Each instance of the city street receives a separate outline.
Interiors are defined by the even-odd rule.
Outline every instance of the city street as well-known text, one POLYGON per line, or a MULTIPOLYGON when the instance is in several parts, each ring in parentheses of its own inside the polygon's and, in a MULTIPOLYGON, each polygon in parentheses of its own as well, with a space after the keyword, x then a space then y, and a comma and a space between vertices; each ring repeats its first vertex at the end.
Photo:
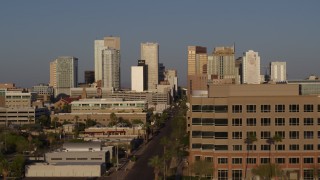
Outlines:
POLYGON ((166 123, 166 126, 161 129, 159 134, 153 137, 151 141, 143 147, 135 154, 137 158, 137 161, 135 162, 133 167, 129 170, 125 170, 127 166, 131 166, 129 164, 118 171, 117 172, 113 172, 107 179, 117 180, 135 180, 139 179, 150 180, 154 179, 154 177, 153 168, 148 165, 148 162, 150 158, 156 155, 162 156, 163 152, 163 147, 160 143, 160 139, 164 136, 168 136, 170 134, 171 130, 171 122, 169 119, 166 123))

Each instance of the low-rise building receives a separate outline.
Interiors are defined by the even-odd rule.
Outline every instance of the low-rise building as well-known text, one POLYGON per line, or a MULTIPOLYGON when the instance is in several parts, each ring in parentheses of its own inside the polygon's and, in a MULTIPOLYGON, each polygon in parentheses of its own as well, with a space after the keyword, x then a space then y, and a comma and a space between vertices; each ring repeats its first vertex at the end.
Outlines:
POLYGON ((97 142, 87 142, 85 143, 68 143, 64 144, 63 148, 54 152, 50 152, 45 154, 45 163, 39 163, 35 164, 27 165, 25 175, 27 177, 99 177, 103 175, 106 171, 106 163, 110 162, 110 160, 112 153, 112 148, 107 149, 101 147, 101 143, 97 142))

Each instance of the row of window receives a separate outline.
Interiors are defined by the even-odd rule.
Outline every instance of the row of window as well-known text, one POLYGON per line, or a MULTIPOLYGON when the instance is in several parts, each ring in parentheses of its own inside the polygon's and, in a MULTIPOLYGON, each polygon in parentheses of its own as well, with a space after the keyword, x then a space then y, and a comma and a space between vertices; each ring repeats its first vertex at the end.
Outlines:
MULTIPOLYGON (((195 149, 202 150, 207 150, 224 151, 228 151, 228 145, 219 145, 209 144, 193 143, 191 147, 192 149, 197 150, 195 149)), ((309 150, 315 150, 314 145, 315 144, 304 144, 302 150, 302 146, 300 150, 300 145, 298 144, 289 144, 289 149, 290 151, 309 150)), ((286 146, 283 144, 276 144, 275 147, 275 149, 279 151, 283 151, 286 150, 286 146)), ((249 144, 251 145, 245 145, 246 149, 247 150, 256 151, 257 149, 257 145, 253 144, 249 144)), ((271 147, 269 144, 262 144, 264 145, 260 145, 260 150, 263 151, 269 151, 271 147)), ((232 145, 232 150, 235 151, 243 151, 243 145, 232 145)), ((320 144, 317 145, 317 150, 320 150, 320 144)))
MULTIPOLYGON (((249 164, 257 164, 257 158, 253 157, 244 158, 240 157, 231 157, 233 158, 223 157, 219 157, 218 159, 217 157, 218 164, 226 164, 230 163, 229 160, 230 159, 232 164, 244 164, 243 159, 246 159, 246 163, 249 164)), ((287 159, 283 157, 278 157, 280 158, 275 158, 275 162, 278 164, 284 164, 286 163, 286 159, 290 164, 296 164, 300 163, 300 158, 298 157, 293 157, 287 158, 287 159)), ((314 157, 303 157, 303 163, 306 164, 313 164, 316 162, 314 157)), ((260 159, 260 164, 266 164, 270 163, 270 158, 268 157, 263 157, 261 158, 260 159)), ((213 162, 213 157, 205 157, 204 160, 208 162, 213 162)), ((195 161, 198 161, 202 158, 199 156, 195 156, 195 161)), ((317 158, 317 163, 320 164, 320 157, 317 158)))
MULTIPOLYGON (((192 112, 208 112, 223 113, 227 113, 228 111, 228 106, 226 105, 192 105, 192 112)), ((243 106, 246 107, 246 112, 249 113, 256 113, 258 110, 259 105, 250 104, 248 105, 232 105, 232 113, 240 113, 245 112, 243 106)), ((282 104, 276 104, 278 105, 274 105, 274 109, 272 109, 271 105, 260 105, 260 110, 259 112, 263 113, 267 113, 272 112, 272 110, 275 112, 286 112, 286 105, 282 104)), ((300 105, 298 104, 290 104, 288 108, 289 112, 300 112, 300 105)), ((314 105, 312 104, 304 104, 303 107, 303 112, 314 112, 314 105)), ((320 105, 319 103, 317 111, 320 112, 320 105)))
MULTIPOLYGON (((320 174, 320 170, 316 170, 318 171, 317 173, 313 172, 316 171, 313 169, 304 169, 303 172, 303 179, 306 180, 312 180, 317 177, 317 174, 320 174)), ((218 169, 218 180, 227 180, 231 178, 228 175, 228 170, 222 169, 218 169)), ((243 178, 243 174, 242 170, 232 170, 232 180, 242 180, 243 178)), ((204 178, 209 179, 213 179, 213 175, 212 174, 208 174, 204 176, 206 177, 204 178)), ((196 174, 196 177, 200 177, 200 174, 196 174)))
MULTIPOLYGON (((257 119, 258 118, 246 118, 245 125, 248 126, 257 126, 258 123, 262 126, 269 126, 273 125, 278 126, 283 126, 287 125, 292 126, 297 126, 302 125, 302 121, 300 124, 300 118, 290 118, 289 119, 283 118, 275 118, 273 122, 270 118, 260 118, 260 122, 259 123, 257 119)), ((228 126, 228 119, 202 118, 192 118, 192 125, 213 126, 228 126)), ((315 125, 315 123, 314 118, 303 118, 303 125, 306 126, 310 126, 315 125)), ((233 118, 232 121, 232 126, 243 126, 244 124, 243 119, 241 118, 233 118)), ((318 126, 319 124, 320 126, 320 118, 318 118, 316 122, 318 126)))
MULTIPOLYGON (((191 136, 192 134, 192 138, 203 138, 222 139, 228 139, 228 132, 224 132, 204 131, 192 131, 191 136)), ((247 132, 245 137, 242 135, 245 134, 241 131, 236 131, 232 132, 232 139, 244 139, 249 136, 252 135, 256 137, 257 137, 257 132, 253 131, 249 131, 247 132)), ((312 139, 316 138, 320 139, 320 131, 315 131, 317 132, 311 131, 301 131, 301 136, 305 139, 312 139), (317 133, 317 136, 314 135, 317 133)), ((260 133, 260 137, 258 137, 258 138, 267 140, 273 137, 270 131, 261 131, 260 133)), ((300 131, 288 131, 289 139, 300 139, 300 131)), ((284 131, 275 131, 275 134, 283 139, 287 138, 286 137, 286 132, 284 131)))

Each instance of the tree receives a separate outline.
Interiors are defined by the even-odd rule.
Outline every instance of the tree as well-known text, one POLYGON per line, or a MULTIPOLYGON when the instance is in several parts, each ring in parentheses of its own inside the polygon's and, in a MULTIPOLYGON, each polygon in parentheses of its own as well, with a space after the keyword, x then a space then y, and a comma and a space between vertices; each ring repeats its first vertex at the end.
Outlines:
POLYGON ((49 127, 50 125, 50 121, 49 117, 45 115, 41 115, 38 120, 38 121, 42 126, 49 127))
POLYGON ((53 142, 54 143, 56 139, 56 135, 54 133, 51 133, 47 134, 47 139, 49 142, 50 148, 54 147, 53 146, 53 142))
POLYGON ((115 113, 111 113, 110 116, 110 122, 108 124, 109 127, 116 126, 118 124, 118 120, 119 120, 115 113))
POLYGON ((11 163, 9 167, 10 167, 10 170, 12 174, 12 176, 20 178, 23 174, 24 167, 25 163, 25 158, 20 154, 18 155, 14 158, 12 163, 11 163))
POLYGON ((282 175, 282 171, 280 167, 276 164, 272 163, 274 164, 262 164, 252 169, 252 173, 255 175, 259 176, 261 179, 268 180, 276 176, 277 175, 282 175))
POLYGON ((199 175, 199 179, 200 179, 206 175, 212 175, 213 173, 213 163, 208 161, 201 160, 199 161, 195 161, 191 166, 191 168, 194 173, 199 175))
MULTIPOLYGON (((269 153, 269 159, 270 169, 271 167, 271 162, 272 164, 271 159, 271 145, 274 145, 276 150, 278 149, 276 149, 276 145, 278 142, 282 142, 282 138, 279 134, 275 134, 275 135, 267 140, 267 142, 270 146, 269 153)), ((275 160, 274 163, 276 163, 275 160)), ((274 175, 277 176, 277 174, 274 175)), ((270 178, 271 180, 271 177, 270 178)))
POLYGON ((1 158, 0 161, 0 170, 4 180, 6 180, 8 175, 9 175, 10 170, 9 163, 5 158, 1 158))
POLYGON ((154 168, 155 180, 158 180, 160 171, 162 166, 162 162, 161 157, 160 159, 158 155, 156 156, 154 156, 150 159, 149 160, 148 164, 154 168))
POLYGON ((140 119, 133 119, 132 122, 132 124, 142 124, 143 125, 144 124, 142 120, 140 119))
POLYGON ((85 127, 87 128, 90 127, 94 126, 98 123, 96 121, 89 119, 87 119, 85 127))
POLYGON ((250 151, 250 147, 253 143, 257 141, 256 135, 254 133, 251 133, 247 134, 247 137, 244 142, 247 146, 247 151, 246 162, 245 171, 245 175, 244 179, 246 179, 247 175, 247 171, 248 165, 247 160, 249 156, 250 151))

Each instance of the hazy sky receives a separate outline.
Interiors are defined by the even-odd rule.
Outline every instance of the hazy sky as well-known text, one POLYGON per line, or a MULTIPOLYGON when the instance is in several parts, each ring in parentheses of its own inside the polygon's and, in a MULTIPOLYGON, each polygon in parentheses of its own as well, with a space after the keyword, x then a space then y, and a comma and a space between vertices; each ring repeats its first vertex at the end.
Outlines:
POLYGON ((79 80, 83 81, 83 70, 94 70, 94 40, 110 35, 121 37, 121 80, 123 86, 130 87, 130 66, 135 65, 140 57, 140 42, 158 42, 160 46, 160 62, 164 63, 167 68, 178 70, 179 82, 182 86, 186 85, 187 61, 187 45, 194 45, 206 46, 211 54, 213 48, 217 46, 231 46, 234 42, 236 46, 236 57, 240 56, 249 49, 260 52, 262 66, 271 61, 286 61, 288 79, 299 79, 304 78, 311 74, 319 75, 320 60, 319 56, 320 48, 320 0, 303 1, 299 0, 271 0, 267 1, 245 0, 222 1, 168 0, 155 1, 147 0, 110 1, 58 0, 53 1, 35 0, 21 1, 11 0, 0 2, 0 82, 14 82, 17 86, 28 87, 44 82, 49 83, 49 62, 60 56, 74 56, 79 58, 79 80))

